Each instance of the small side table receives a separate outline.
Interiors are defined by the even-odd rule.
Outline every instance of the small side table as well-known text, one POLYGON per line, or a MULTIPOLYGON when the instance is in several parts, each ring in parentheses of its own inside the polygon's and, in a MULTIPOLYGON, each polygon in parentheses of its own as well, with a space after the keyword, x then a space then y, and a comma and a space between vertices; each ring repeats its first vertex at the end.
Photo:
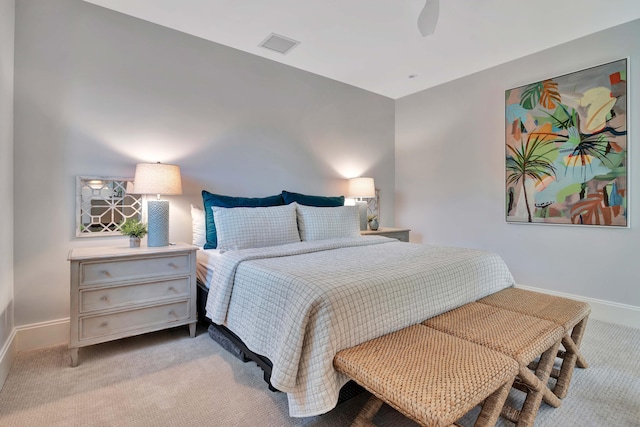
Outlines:
POLYGON ((72 367, 78 364, 78 348, 90 345, 182 325, 189 325, 190 336, 195 337, 196 323, 196 253, 197 247, 183 243, 161 247, 107 247, 77 248, 70 251, 68 259, 71 267, 70 347, 72 367))
POLYGON ((403 242, 409 242, 409 237, 410 229, 398 228, 381 227, 377 230, 364 230, 359 233, 362 235, 374 235, 383 236, 396 239, 403 242))

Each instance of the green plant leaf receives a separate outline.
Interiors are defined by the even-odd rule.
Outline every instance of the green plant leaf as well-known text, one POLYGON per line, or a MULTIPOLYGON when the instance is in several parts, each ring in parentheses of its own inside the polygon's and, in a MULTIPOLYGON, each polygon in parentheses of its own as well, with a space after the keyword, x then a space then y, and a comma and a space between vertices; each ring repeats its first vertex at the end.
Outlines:
POLYGON ((543 83, 539 82, 534 84, 528 85, 521 95, 520 105, 527 110, 531 110, 537 106, 540 100, 543 87, 543 83))
POLYGON ((133 218, 129 218, 120 224, 119 226, 121 233, 130 237, 137 237, 142 238, 148 233, 146 224, 142 223, 137 219, 133 218))

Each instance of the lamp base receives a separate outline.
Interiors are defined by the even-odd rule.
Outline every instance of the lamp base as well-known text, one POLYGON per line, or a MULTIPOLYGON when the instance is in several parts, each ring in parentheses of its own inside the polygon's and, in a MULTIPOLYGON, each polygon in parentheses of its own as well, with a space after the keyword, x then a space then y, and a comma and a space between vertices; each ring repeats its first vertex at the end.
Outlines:
POLYGON ((358 207, 359 214, 360 220, 360 230, 363 231, 363 230, 367 230, 368 223, 367 214, 368 205, 366 201, 356 201, 355 203, 358 207))
POLYGON ((160 247, 169 245, 169 201, 163 200, 151 200, 147 202, 148 212, 148 238, 147 245, 150 247, 160 247))

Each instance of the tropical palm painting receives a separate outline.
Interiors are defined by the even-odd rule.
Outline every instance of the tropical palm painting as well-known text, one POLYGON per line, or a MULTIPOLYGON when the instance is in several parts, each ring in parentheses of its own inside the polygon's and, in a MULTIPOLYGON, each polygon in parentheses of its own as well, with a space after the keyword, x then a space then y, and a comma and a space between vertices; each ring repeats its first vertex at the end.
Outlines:
POLYGON ((512 89, 506 91, 506 222, 615 226, 627 227, 627 60, 623 59, 596 67, 512 89))

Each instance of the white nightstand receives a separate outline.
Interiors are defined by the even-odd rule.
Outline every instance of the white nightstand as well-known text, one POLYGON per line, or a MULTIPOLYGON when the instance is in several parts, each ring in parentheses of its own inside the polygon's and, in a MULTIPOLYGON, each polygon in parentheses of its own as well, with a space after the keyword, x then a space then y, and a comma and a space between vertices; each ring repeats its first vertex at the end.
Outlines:
POLYGON ((85 346, 182 325, 188 324, 191 338, 195 336, 196 320, 196 247, 187 244, 180 243, 173 245, 149 248, 109 247, 79 248, 71 250, 68 257, 71 269, 70 345, 72 367, 78 364, 78 349, 85 346))
POLYGON ((394 238, 403 242, 409 242, 409 235, 410 229, 402 229, 385 227, 381 227, 377 230, 364 230, 359 233, 362 235, 378 235, 387 237, 394 238))

